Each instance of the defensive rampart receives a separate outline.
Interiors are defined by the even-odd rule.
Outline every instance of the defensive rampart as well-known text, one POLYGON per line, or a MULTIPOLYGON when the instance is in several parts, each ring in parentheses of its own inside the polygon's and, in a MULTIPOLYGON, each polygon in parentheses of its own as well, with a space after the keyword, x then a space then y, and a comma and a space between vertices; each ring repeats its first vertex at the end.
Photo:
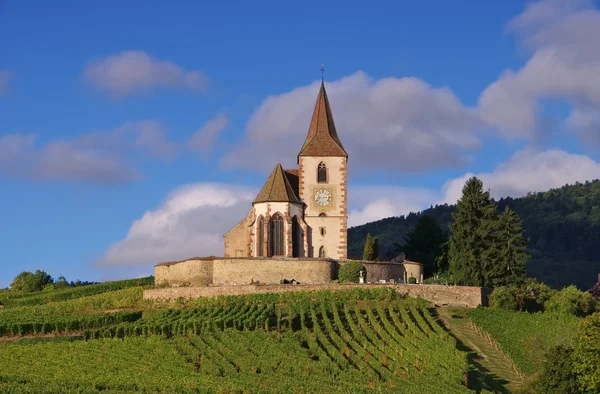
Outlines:
MULTIPOLYGON (((155 282, 157 286, 186 287, 192 286, 229 285, 247 285, 256 283, 265 284, 280 284, 283 279, 290 281, 295 280, 303 284, 326 284, 337 278, 338 269, 349 260, 336 260, 324 258, 288 258, 230 257, 211 257, 193 258, 182 261, 162 263, 155 266, 155 282)), ((422 264, 409 262, 405 263, 362 261, 366 271, 366 278, 368 282, 378 282, 382 280, 388 282, 392 279, 396 281, 402 281, 411 276, 420 281, 422 272, 422 264)))
POLYGON ((446 305, 453 306, 476 307, 481 305, 486 306, 489 293, 489 289, 474 287, 459 286, 391 284, 330 284, 290 285, 256 285, 222 286, 186 287, 172 288, 159 288, 144 291, 144 299, 151 300, 164 300, 182 298, 216 297, 220 296, 268 293, 278 293, 294 291, 306 291, 335 290, 355 288, 373 288, 390 287, 402 294, 414 297, 419 297, 427 300, 438 306, 446 305))

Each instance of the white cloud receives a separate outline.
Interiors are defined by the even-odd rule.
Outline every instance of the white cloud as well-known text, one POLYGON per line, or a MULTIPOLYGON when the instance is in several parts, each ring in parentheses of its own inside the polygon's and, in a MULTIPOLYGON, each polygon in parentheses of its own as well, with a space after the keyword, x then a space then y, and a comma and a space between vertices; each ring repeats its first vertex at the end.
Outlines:
POLYGON ((204 183, 182 187, 174 191, 161 206, 144 214, 142 218, 133 222, 125 238, 111 246, 98 263, 104 266, 127 266, 141 264, 148 264, 183 259, 196 256, 223 255, 223 234, 244 218, 251 208, 251 203, 257 191, 247 187, 222 184, 208 184, 204 183))
POLYGON ((417 212, 429 207, 431 203, 439 198, 439 194, 432 190, 423 188, 418 188, 398 187, 389 185, 367 186, 359 186, 353 187, 350 184, 349 201, 350 206, 348 224, 350 227, 389 217, 406 215, 412 212, 417 212))
POLYGON ((188 147, 190 150, 197 151, 203 155, 208 155, 214 147, 220 135, 227 127, 229 122, 227 117, 223 114, 219 114, 214 118, 208 121, 199 128, 190 138, 188 142, 188 147))
POLYGON ((0 96, 1 96, 8 93, 10 80, 12 79, 13 74, 7 70, 4 70, 0 69, 0 96))
MULTIPOLYGON (((387 78, 373 81, 364 72, 357 72, 349 76, 326 84, 338 133, 350 156, 349 165, 357 170, 379 168, 385 171, 394 171, 400 167, 405 171, 415 172, 444 167, 455 167, 470 162, 470 153, 481 146, 477 130, 481 124, 474 110, 464 107, 451 90, 445 87, 435 88, 416 78, 387 78)), ((248 122, 244 139, 223 158, 221 164, 226 168, 251 168, 265 171, 271 168, 274 162, 281 162, 287 166, 294 165, 296 156, 306 136, 320 84, 316 82, 311 85, 297 88, 289 92, 266 98, 248 122)))
POLYGON ((38 144, 39 134, 10 134, 0 137, 0 173, 12 177, 40 180, 56 180, 79 181, 101 184, 113 184, 127 182, 137 179, 141 176, 129 159, 137 152, 163 157, 173 155, 176 149, 175 144, 169 142, 165 131, 159 123, 152 120, 127 123, 111 131, 103 131, 84 134, 72 139, 52 140, 44 144, 38 144))
MULTIPOLYGON (((536 151, 531 149, 525 149, 514 154, 511 158, 491 172, 475 174, 483 183, 485 190, 490 190, 491 196, 497 199, 509 196, 514 198, 524 196, 529 192, 538 192, 561 187, 567 184, 572 184, 600 178, 600 164, 589 157, 584 155, 572 154, 559 150, 536 151)), ((442 189, 442 199, 440 203, 454 204, 460 198, 464 184, 474 174, 468 173, 463 176, 446 182, 442 189)))
MULTIPOLYGON (((570 105, 575 113, 590 112, 590 108, 595 109, 592 118, 599 117, 597 109, 600 103, 600 41, 591 37, 600 37, 600 14, 591 0, 546 0, 530 4, 523 13, 514 18, 508 25, 508 31, 515 33, 532 53, 525 65, 518 70, 506 70, 498 79, 484 90, 479 99, 479 107, 481 115, 491 125, 498 128, 509 137, 533 138, 557 122, 543 116, 540 106, 547 99, 562 101, 570 105)), ((591 131, 598 135, 598 129, 589 127, 589 122, 583 125, 579 122, 568 122, 563 125, 582 133, 585 138, 591 131)))
POLYGON ((207 78, 202 71, 186 71, 179 66, 170 61, 158 61, 142 51, 125 51, 119 54, 90 62, 85 68, 83 72, 84 79, 93 86, 106 91, 113 96, 121 97, 137 93, 147 92, 155 88, 164 87, 182 88, 194 91, 200 91, 205 89, 207 85, 207 78))

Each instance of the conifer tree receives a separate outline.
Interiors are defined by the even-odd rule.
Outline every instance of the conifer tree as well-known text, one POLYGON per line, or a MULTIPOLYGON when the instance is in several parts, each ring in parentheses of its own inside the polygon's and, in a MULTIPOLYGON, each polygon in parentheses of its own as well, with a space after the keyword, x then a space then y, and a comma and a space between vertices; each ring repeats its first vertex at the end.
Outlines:
POLYGON ((488 287, 493 285, 491 278, 492 269, 497 259, 497 250, 494 232, 497 222, 496 206, 491 200, 488 191, 483 192, 483 184, 477 177, 471 177, 465 184, 462 191, 462 195, 457 203, 455 211, 452 215, 453 221, 449 226, 451 235, 449 244, 448 257, 451 274, 459 284, 488 287))
POLYGON ((378 260, 379 252, 378 243, 378 239, 377 237, 373 237, 372 240, 372 255, 370 260, 373 261, 374 261, 378 260))
POLYGON ((526 250, 527 246, 527 242, 523 234, 523 225, 521 220, 517 213, 508 206, 506 206, 504 211, 499 217, 495 234, 495 240, 498 256, 496 263, 491 269, 490 275, 494 286, 509 285, 523 280, 525 276, 525 265, 529 257, 526 250))
POLYGON ((368 261, 374 260, 375 252, 377 252, 373 249, 377 246, 374 245, 374 240, 370 233, 368 233, 364 247, 363 254, 363 260, 370 260, 368 261))
POLYGON ((443 264, 443 245, 447 240, 447 236, 441 227, 433 217, 426 215, 421 215, 412 231, 405 237, 405 244, 399 248, 406 254, 406 258, 423 264, 424 272, 424 277, 430 277, 436 272, 445 268, 438 266, 438 263, 443 264))

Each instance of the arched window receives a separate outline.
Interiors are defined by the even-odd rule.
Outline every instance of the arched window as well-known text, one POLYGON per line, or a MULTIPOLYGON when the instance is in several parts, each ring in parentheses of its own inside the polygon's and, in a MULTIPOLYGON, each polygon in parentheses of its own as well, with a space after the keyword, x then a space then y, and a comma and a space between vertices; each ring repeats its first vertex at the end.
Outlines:
POLYGON ((300 255, 300 228, 298 220, 296 216, 294 216, 292 220, 292 257, 299 257, 300 255))
POLYGON ((326 217, 326 214, 325 213, 321 213, 320 212, 319 217, 326 217))
POLYGON ((325 258, 326 256, 324 246, 321 246, 319 250, 319 258, 325 258))
POLYGON ((322 161, 318 166, 318 183, 327 183, 327 170, 325 165, 322 161))
POLYGON ((275 214, 271 219, 269 229, 269 256, 280 256, 284 255, 284 224, 283 217, 279 214, 275 214))
POLYGON ((256 230, 258 234, 257 240, 257 256, 260 257, 264 256, 264 220, 262 216, 260 216, 258 221, 257 224, 257 230, 256 230))

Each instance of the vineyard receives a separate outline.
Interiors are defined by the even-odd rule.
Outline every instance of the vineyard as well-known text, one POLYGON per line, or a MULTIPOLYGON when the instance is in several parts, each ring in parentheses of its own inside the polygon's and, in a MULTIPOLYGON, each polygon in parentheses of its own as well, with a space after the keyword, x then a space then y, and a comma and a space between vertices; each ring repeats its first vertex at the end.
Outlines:
POLYGON ((531 374, 541 371, 543 365, 545 354, 552 347, 558 345, 569 346, 573 344, 577 323, 582 319, 568 315, 562 315, 548 312, 542 313, 532 313, 483 308, 478 308, 470 311, 469 315, 473 322, 480 328, 482 332, 490 334, 503 350, 514 362, 521 371, 527 374, 531 374))
POLYGON ((54 298, 40 297, 38 304, 12 299, 0 313, 0 358, 0 393, 137 392, 236 392, 353 393, 366 392, 437 393, 471 393, 464 385, 469 367, 464 353, 457 350, 455 340, 434 320, 424 300, 402 297, 390 289, 326 291, 252 295, 152 304, 141 300, 141 287, 115 287, 110 291, 98 294, 91 290, 80 297, 54 294, 54 298))

